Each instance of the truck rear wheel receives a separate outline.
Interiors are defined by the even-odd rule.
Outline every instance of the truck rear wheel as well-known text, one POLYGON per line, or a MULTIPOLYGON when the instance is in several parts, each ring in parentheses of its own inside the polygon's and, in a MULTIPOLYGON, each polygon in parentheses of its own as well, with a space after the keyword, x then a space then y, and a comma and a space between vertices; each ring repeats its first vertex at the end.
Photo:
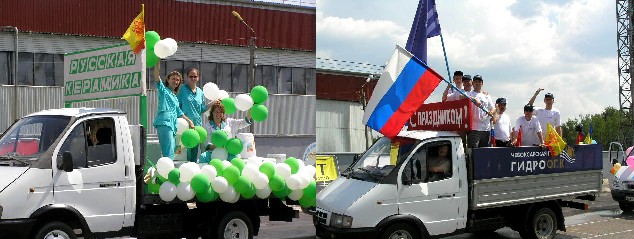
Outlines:
POLYGON ((228 213, 219 221, 217 229, 215 232, 211 232, 210 235, 216 235, 215 239, 216 238, 225 238, 248 239, 253 239, 253 225, 251 221, 248 216, 244 213, 240 211, 232 211, 228 213))
POLYGON ((634 209, 634 204, 625 202, 619 202, 619 206, 623 213, 631 213, 634 209))
POLYGON ((417 231, 411 226, 409 224, 403 223, 397 223, 388 227, 384 232, 381 237, 383 239, 414 239, 419 238, 417 231))
POLYGON ((527 222, 524 230, 519 233, 523 239, 553 239, 556 233, 558 224, 556 215, 551 208, 544 207, 536 211, 528 222, 527 222))
POLYGON ((49 222, 40 227, 34 237, 34 239, 75 239, 77 238, 72 229, 66 224, 61 222, 53 221, 54 222, 49 222))

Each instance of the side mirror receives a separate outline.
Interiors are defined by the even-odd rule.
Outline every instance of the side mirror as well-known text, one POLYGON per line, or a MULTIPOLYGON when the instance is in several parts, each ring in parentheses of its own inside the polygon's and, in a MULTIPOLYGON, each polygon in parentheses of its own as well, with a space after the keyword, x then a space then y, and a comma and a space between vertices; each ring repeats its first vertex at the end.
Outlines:
POLYGON ((57 168, 61 170, 62 170, 66 172, 72 172, 74 167, 71 153, 67 151, 62 154, 62 164, 57 168))

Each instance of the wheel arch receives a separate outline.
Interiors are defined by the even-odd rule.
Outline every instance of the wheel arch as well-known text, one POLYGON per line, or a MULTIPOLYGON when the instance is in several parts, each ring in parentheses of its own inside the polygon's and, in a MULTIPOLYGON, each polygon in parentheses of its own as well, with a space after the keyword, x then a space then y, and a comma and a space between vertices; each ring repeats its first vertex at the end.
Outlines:
MULTIPOLYGON (((38 228, 47 223, 53 221, 57 221, 65 223, 72 228, 80 228, 84 237, 88 236, 92 236, 90 229, 85 219, 78 210, 70 206, 61 204, 50 204, 42 207, 38 209, 31 214, 29 218, 36 219, 36 223, 34 224, 34 228, 38 228)), ((32 234, 36 232, 32 232, 32 234)))
POLYGON ((396 214, 397 215, 392 215, 385 218, 380 221, 375 227, 380 228, 380 232, 382 233, 390 226, 397 223, 406 223, 417 229, 418 232, 422 238, 426 238, 430 237, 425 225, 420 219, 412 215, 396 214))

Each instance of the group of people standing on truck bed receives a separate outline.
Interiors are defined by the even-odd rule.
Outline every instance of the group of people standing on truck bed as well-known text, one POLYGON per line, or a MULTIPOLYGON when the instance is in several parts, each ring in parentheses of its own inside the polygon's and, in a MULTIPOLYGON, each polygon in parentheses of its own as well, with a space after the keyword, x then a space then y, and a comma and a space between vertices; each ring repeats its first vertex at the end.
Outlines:
MULTIPOLYGON (((190 68, 187 72, 187 82, 183 85, 183 80, 180 72, 174 71, 167 74, 166 80, 162 82, 160 76, 160 63, 154 67, 154 74, 156 83, 158 99, 158 107, 156 116, 153 124, 157 131, 162 156, 174 159, 174 152, 178 145, 176 146, 177 118, 184 118, 188 123, 190 129, 196 126, 203 126, 206 130, 208 134, 207 140, 211 140, 211 134, 216 130, 225 130, 230 139, 236 135, 236 130, 249 126, 252 122, 250 114, 244 119, 238 119, 226 118, 225 113, 225 109, 219 99, 206 104, 202 89, 197 86, 200 76, 197 68, 190 68), (202 116, 211 108, 209 115, 206 119, 202 116)), ((199 147, 187 149, 187 160, 191 162, 197 162, 199 155, 199 147)), ((207 145, 204 150, 213 150, 213 146, 207 145)))
POLYGON ((516 145, 527 146, 543 146, 545 137, 547 130, 547 123, 550 123, 556 130, 559 135, 562 135, 560 111, 552 107, 556 97, 551 93, 546 93, 544 97, 545 108, 534 107, 534 102, 536 98, 544 89, 539 88, 524 107, 524 115, 517 118, 514 125, 511 125, 511 118, 506 112, 507 99, 502 97, 496 99, 494 104, 489 94, 482 90, 484 83, 483 78, 477 74, 472 79, 470 75, 465 75, 460 71, 455 71, 453 77, 453 81, 456 87, 464 91, 467 96, 452 88, 449 84, 443 93, 442 101, 450 101, 463 99, 467 97, 471 98, 476 106, 483 109, 476 108, 472 111, 473 123, 472 129, 467 134, 467 148, 488 147, 492 145, 491 138, 491 132, 494 132, 495 140, 494 144, 498 147, 511 147, 516 145))

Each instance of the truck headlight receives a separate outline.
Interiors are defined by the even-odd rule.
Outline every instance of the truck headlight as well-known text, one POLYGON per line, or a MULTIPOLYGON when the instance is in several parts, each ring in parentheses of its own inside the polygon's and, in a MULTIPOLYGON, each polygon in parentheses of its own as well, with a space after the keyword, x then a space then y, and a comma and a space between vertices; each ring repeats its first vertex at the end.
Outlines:
POLYGON ((352 223, 353 219, 352 217, 338 214, 334 213, 332 213, 330 222, 330 226, 344 228, 350 228, 352 223))

